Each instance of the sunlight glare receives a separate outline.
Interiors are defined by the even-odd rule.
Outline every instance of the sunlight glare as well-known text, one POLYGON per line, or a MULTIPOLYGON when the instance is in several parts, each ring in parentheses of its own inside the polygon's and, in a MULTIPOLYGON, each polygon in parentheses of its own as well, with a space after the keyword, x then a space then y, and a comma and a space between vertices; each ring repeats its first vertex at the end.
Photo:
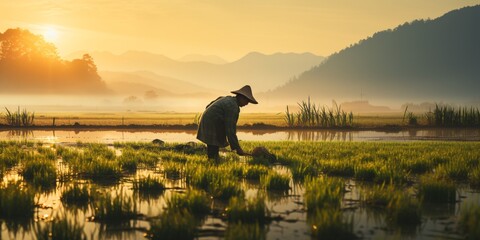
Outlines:
POLYGON ((43 33, 43 35, 46 41, 49 42, 53 42, 57 41, 58 37, 58 31, 53 27, 49 26, 47 27, 46 27, 43 33))

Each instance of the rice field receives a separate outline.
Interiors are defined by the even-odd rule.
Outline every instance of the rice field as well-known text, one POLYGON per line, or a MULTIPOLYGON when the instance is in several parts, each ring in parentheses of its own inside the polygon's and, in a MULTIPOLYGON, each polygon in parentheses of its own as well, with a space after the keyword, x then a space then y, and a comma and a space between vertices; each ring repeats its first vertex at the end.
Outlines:
POLYGON ((429 239, 478 239, 480 226, 480 142, 296 142, 286 141, 256 142, 241 142, 245 150, 250 151, 261 145, 268 149, 277 158, 243 157, 222 150, 220 161, 207 160, 205 146, 200 144, 148 143, 133 142, 106 144, 79 142, 72 144, 52 144, 24 141, 0 141, 0 220, 2 239, 102 239, 106 238, 137 239, 380 239, 388 238, 429 239))

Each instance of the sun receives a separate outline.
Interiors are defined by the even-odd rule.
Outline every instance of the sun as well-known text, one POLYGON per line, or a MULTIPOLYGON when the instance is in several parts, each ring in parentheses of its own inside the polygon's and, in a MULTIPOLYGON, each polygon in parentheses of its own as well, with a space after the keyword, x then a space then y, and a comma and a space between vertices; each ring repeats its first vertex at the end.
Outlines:
POLYGON ((54 27, 48 26, 49 27, 45 27, 45 28, 42 35, 43 35, 44 39, 48 42, 56 42, 58 39, 58 31, 54 27))

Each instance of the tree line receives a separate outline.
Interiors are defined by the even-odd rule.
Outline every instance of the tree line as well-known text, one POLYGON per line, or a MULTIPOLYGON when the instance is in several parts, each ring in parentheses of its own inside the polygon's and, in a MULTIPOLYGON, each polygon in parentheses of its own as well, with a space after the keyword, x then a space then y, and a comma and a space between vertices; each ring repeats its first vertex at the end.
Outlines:
POLYGON ((61 59, 58 54, 55 45, 46 41, 41 35, 36 35, 25 29, 15 28, 17 29, 9 29, 0 34, 0 92, 5 93, 51 93, 55 94, 64 93, 68 94, 75 93, 103 93, 107 92, 106 85, 98 74, 96 66, 92 57, 88 54, 84 54, 82 58, 69 61, 61 59))

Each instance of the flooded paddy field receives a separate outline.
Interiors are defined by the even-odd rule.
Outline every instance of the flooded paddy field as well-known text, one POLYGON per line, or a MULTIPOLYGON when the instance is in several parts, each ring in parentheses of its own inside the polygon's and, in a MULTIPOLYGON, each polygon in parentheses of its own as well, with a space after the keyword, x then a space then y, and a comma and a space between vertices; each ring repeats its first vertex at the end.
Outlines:
MULTIPOLYGON (((354 141, 414 141, 418 140, 449 141, 480 141, 480 129, 476 128, 438 128, 436 129, 416 129, 391 131, 373 130, 239 130, 238 135, 239 139, 247 141, 341 141, 347 142, 354 141)), ((115 142, 149 142, 155 139, 160 139, 166 142, 185 142, 196 141, 196 130, 125 130, 120 130, 11 130, 0 130, 0 140, 18 140, 41 141, 47 143, 75 143, 79 141, 83 142, 106 143, 111 144, 115 142)))
POLYGON ((378 142, 246 141, 241 144, 249 151, 262 145, 272 153, 251 157, 240 157, 228 151, 222 151, 221 158, 215 161, 206 159, 205 146, 195 143, 179 144, 167 143, 135 142, 55 144, 36 141, 1 141, 0 146, 0 172, 3 180, 0 189, 0 209, 1 239, 50 239, 56 237, 67 239, 310 239, 451 239, 478 238, 480 223, 480 142, 378 142))

